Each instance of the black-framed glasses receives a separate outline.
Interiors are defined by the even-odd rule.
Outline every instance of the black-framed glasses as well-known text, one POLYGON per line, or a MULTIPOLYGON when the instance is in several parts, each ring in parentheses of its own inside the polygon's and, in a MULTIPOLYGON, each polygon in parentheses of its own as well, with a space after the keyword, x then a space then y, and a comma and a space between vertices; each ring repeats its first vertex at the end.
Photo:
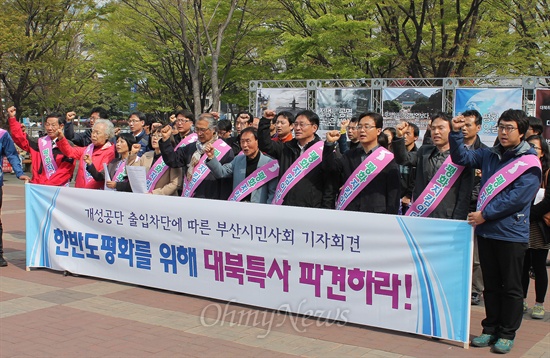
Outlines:
POLYGON ((503 132, 510 133, 518 129, 518 128, 511 126, 498 125, 497 127, 498 131, 503 132))
POLYGON ((367 131, 373 128, 377 128, 376 127, 375 125, 362 125, 360 124, 356 126, 356 130, 360 131, 361 129, 365 129, 365 131, 367 131))

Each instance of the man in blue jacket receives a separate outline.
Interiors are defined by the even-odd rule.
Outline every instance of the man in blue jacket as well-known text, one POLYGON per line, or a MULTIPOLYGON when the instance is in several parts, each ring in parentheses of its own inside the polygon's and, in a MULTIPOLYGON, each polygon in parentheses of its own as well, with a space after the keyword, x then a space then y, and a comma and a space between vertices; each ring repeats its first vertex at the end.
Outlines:
POLYGON ((535 152, 524 139, 530 123, 524 111, 511 109, 502 113, 497 124, 499 143, 495 147, 467 150, 464 145, 464 137, 461 129, 465 123, 464 116, 453 118, 453 131, 449 135, 451 156, 454 163, 481 170, 480 191, 477 210, 468 214, 468 223, 474 226, 477 235, 480 261, 485 286, 483 292, 485 303, 486 318, 482 321, 483 331, 481 335, 473 339, 471 345, 478 347, 493 345, 492 351, 498 353, 508 353, 513 347, 516 332, 521 325, 523 310, 523 299, 521 279, 524 255, 529 242, 529 218, 531 202, 540 187, 541 173, 540 164, 530 155, 536 156, 535 152), (486 191, 484 185, 489 181, 486 191), (504 170, 503 167, 514 165, 504 170))
MULTIPOLYGON (((30 180, 30 177, 25 175, 22 169, 21 162, 13 141, 10 135, 7 131, 0 129, 0 166, 3 162, 4 157, 7 157, 17 177, 21 180, 30 180)), ((0 268, 7 266, 7 262, 3 256, 3 227, 0 215, 0 268)), ((1 214, 2 201, 3 197, 3 172, 0 168, 0 214, 1 214)))

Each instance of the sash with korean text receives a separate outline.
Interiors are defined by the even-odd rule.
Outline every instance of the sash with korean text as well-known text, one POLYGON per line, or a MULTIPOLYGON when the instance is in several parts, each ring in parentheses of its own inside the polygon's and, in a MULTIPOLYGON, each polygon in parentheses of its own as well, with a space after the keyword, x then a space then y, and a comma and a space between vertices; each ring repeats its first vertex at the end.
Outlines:
POLYGON ((418 198, 417 197, 405 215, 409 216, 424 217, 428 217, 431 213, 440 203, 447 194, 458 178, 464 169, 464 167, 453 163, 450 156, 448 156, 443 163, 432 179, 418 198))
MULTIPOLYGON (((146 178, 146 183, 148 192, 152 192, 160 179, 169 168, 163 160, 161 156, 150 168, 146 178)), ((174 149, 174 151, 189 144, 197 141, 198 137, 197 133, 193 133, 183 138, 180 142, 174 149)))
MULTIPOLYGON (((86 162, 82 159, 80 165, 81 166, 84 173, 84 175, 85 183, 88 184, 93 178, 91 174, 86 170, 86 162)), ((83 154, 83 156, 88 155, 92 158, 94 146, 93 144, 89 144, 86 148, 83 154)))
POLYGON ((293 162, 281 178, 276 191, 272 204, 279 205, 283 203, 284 198, 293 187, 311 171, 322 162, 322 154, 324 143, 323 141, 319 141, 314 144, 298 158, 293 162))
POLYGON ((379 147, 366 158, 356 169, 350 176, 345 183, 339 196, 336 202, 336 210, 344 210, 367 185, 394 159, 394 154, 382 147, 379 147))
POLYGON ((477 207, 477 211, 482 211, 491 200, 507 186, 509 185, 529 169, 535 167, 539 168, 542 172, 540 160, 534 155, 525 155, 516 159, 499 170, 490 177, 481 189, 478 198, 477 207))
MULTIPOLYGON (((195 167, 190 181, 185 181, 184 189, 182 195, 184 197, 192 197, 194 193, 197 188, 208 175, 210 173, 210 169, 206 166, 205 161, 208 156, 204 153, 195 167)), ((231 148, 223 140, 219 139, 213 143, 214 151, 216 159, 220 160, 231 148)))
POLYGON ((47 178, 50 179, 52 175, 56 172, 58 168, 53 154, 53 144, 52 140, 49 136, 46 136, 39 138, 38 143, 40 153, 43 165, 47 178))
POLYGON ((126 176, 126 160, 120 160, 116 167, 115 172, 112 178, 112 181, 118 182, 122 182, 123 181, 125 176, 126 176))
POLYGON ((256 190, 278 176, 279 172, 279 165, 277 160, 273 160, 265 164, 256 170, 247 177, 240 183, 236 187, 231 194, 228 200, 231 201, 240 201, 249 195, 252 191, 256 190))

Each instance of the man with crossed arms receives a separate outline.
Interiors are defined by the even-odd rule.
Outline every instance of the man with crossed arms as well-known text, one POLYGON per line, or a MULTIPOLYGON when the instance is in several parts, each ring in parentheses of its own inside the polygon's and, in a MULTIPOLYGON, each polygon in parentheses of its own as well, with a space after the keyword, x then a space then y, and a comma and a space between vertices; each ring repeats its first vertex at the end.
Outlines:
POLYGON ((485 347, 493 345, 492 351, 498 353, 509 353, 513 346, 516 332, 521 324, 523 312, 523 292, 521 279, 525 253, 528 246, 530 205, 540 186, 541 176, 540 162, 534 150, 524 140, 529 124, 527 116, 523 111, 510 109, 503 112, 497 123, 499 144, 491 148, 482 148, 474 150, 467 150, 464 145, 464 135, 461 129, 467 123, 462 115, 453 119, 453 131, 449 136, 451 156, 454 163, 481 170, 480 192, 476 211, 468 214, 467 219, 469 224, 473 226, 477 235, 479 255, 484 284, 484 294, 486 318, 482 321, 483 333, 470 342, 476 347, 485 347))

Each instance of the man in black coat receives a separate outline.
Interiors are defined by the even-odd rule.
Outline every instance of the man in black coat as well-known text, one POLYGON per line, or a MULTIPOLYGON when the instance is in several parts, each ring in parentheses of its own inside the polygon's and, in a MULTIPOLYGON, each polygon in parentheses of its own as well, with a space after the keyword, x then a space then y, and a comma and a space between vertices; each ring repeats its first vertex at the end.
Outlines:
MULTIPOLYGON (((290 141, 285 143, 273 141, 270 136, 270 127, 271 121, 275 116, 275 111, 271 110, 266 110, 259 123, 258 132, 259 146, 261 151, 270 156, 278 160, 280 168, 279 175, 279 180, 283 177, 288 168, 306 151, 313 145, 321 140, 316 133, 319 126, 319 119, 318 115, 308 109, 297 114, 294 124, 294 128, 295 138, 290 141)), ((283 205, 319 208, 334 208, 335 201, 334 178, 327 173, 322 167, 322 165, 318 165, 306 175, 290 190, 284 198, 283 205)))
MULTIPOLYGON (((404 142, 403 135, 404 131, 408 129, 408 123, 402 122, 396 126, 397 136, 392 143, 396 162, 401 165, 411 165, 416 166, 416 175, 412 201, 416 200, 419 197, 442 164, 450 154, 450 148, 448 140, 448 136, 451 130, 451 119, 449 115, 443 112, 439 112, 431 116, 430 127, 432 140, 433 144, 427 145, 422 145, 417 152, 407 152, 404 142)), ((467 216, 470 202, 470 198, 473 186, 473 169, 465 168, 452 187, 439 204, 430 214, 429 217, 451 219, 465 220, 467 216)))

